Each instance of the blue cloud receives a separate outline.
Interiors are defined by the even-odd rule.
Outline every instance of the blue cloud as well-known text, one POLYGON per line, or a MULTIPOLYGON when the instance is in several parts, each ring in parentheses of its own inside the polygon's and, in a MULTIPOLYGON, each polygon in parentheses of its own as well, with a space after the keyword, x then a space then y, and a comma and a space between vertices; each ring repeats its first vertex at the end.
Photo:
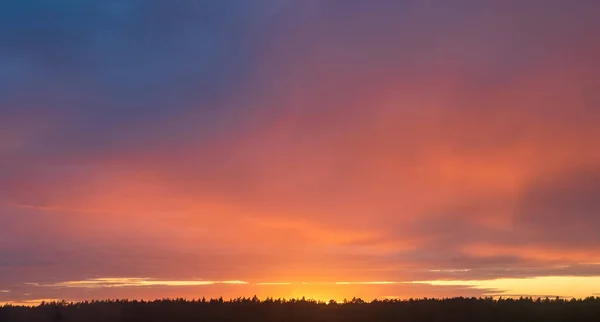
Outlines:
POLYGON ((151 138, 156 134, 146 128, 142 131, 143 125, 155 123, 193 111, 202 116, 197 119, 196 127, 207 127, 220 115, 224 115, 237 107, 218 104, 230 95, 235 95, 231 89, 248 71, 253 54, 251 43, 252 27, 273 10, 275 2, 268 0, 260 1, 251 6, 244 1, 186 1, 168 2, 156 0, 108 1, 44 1, 26 0, 3 2, 0 6, 0 115, 6 120, 21 116, 42 117, 55 124, 33 135, 37 140, 24 149, 43 151, 45 146, 53 146, 54 151, 86 149, 90 147, 97 149, 131 138, 136 145, 145 137, 151 138))

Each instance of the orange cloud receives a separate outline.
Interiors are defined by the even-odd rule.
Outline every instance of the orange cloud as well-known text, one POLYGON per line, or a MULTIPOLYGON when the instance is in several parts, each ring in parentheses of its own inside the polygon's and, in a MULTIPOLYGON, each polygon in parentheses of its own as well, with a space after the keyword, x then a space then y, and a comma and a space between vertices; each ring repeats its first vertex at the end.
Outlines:
MULTIPOLYGON (((542 6, 548 14, 538 15, 539 7, 523 3, 517 13, 492 0, 449 15, 435 5, 415 4, 399 10, 384 10, 373 2, 374 16, 363 14, 349 2, 334 10, 320 3, 297 3, 246 31, 254 46, 251 66, 236 66, 232 84, 212 75, 208 81, 164 87, 165 92, 123 90, 133 96, 123 109, 123 93, 97 84, 68 80, 72 72, 65 73, 67 91, 58 86, 53 93, 33 92, 34 104, 5 104, 15 116, 0 120, 0 213, 6 214, 0 229, 1 289, 22 284, 39 275, 45 298, 61 297, 56 288, 68 288, 73 296, 85 296, 74 289, 113 286, 146 286, 151 289, 123 290, 127 295, 151 297, 168 285, 168 294, 196 295, 194 287, 203 285, 205 294, 272 294, 342 298, 353 292, 371 296, 411 296, 421 294, 482 294, 497 282, 482 282, 482 287, 462 284, 435 284, 436 280, 494 281, 499 278, 511 279, 506 292, 526 292, 513 287, 511 278, 600 274, 597 266, 585 264, 599 260, 596 225, 600 138, 596 66, 600 48, 595 43, 597 24, 585 6, 560 11, 556 4, 542 6), (181 88, 203 88, 212 83, 227 83, 225 89, 191 94, 181 88), (147 276, 136 280, 93 279, 89 276, 147 276), (249 285, 222 285, 233 276, 249 285), (420 280, 434 282, 429 285, 404 285, 420 280), (91 106, 82 113, 77 106, 91 106), (327 288, 342 280, 335 290, 327 288)), ((170 78, 168 74, 155 79, 188 79, 186 75, 170 78)))

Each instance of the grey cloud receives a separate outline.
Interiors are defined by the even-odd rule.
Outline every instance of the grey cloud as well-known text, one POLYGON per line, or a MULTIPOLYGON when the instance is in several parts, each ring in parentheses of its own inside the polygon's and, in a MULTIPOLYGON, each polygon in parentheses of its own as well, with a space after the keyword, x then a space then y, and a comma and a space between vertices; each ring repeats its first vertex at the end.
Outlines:
POLYGON ((600 246, 600 197, 600 174, 599 169, 577 169, 539 180, 523 193, 517 217, 518 228, 523 230, 531 241, 563 247, 572 247, 577 246, 589 248, 600 246))

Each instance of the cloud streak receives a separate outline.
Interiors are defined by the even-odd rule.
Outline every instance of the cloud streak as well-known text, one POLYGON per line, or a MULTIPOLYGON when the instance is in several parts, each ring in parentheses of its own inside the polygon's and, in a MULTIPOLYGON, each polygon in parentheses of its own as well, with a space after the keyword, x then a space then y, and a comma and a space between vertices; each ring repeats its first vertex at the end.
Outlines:
POLYGON ((160 286, 197 286, 221 284, 229 284, 233 285, 248 284, 248 282, 234 280, 230 281, 217 281, 195 280, 160 280, 149 278, 95 278, 79 281, 68 281, 51 284, 34 284, 35 286, 50 287, 59 287, 94 288, 117 287, 137 287, 160 286))

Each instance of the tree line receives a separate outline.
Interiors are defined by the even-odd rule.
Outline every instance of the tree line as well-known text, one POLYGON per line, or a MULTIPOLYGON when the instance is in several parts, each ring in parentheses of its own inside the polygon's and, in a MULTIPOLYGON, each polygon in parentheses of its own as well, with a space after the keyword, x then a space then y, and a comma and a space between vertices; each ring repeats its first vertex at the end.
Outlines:
POLYGON ((222 299, 165 299, 150 301, 128 300, 98 300, 78 302, 44 302, 35 307, 30 307, 6 305, 0 308, 0 322, 84 322, 165 322, 198 321, 232 322, 236 321, 261 322, 307 321, 316 322, 335 322, 339 321, 362 322, 390 321, 407 322, 530 322, 542 321, 547 322, 600 321, 600 297, 590 297, 583 299, 546 299, 526 297, 518 298, 463 298, 431 299, 427 298, 402 300, 390 299, 367 302, 357 298, 337 302, 332 300, 327 302, 304 299, 278 299, 268 298, 262 301, 256 297, 250 298, 222 299))

